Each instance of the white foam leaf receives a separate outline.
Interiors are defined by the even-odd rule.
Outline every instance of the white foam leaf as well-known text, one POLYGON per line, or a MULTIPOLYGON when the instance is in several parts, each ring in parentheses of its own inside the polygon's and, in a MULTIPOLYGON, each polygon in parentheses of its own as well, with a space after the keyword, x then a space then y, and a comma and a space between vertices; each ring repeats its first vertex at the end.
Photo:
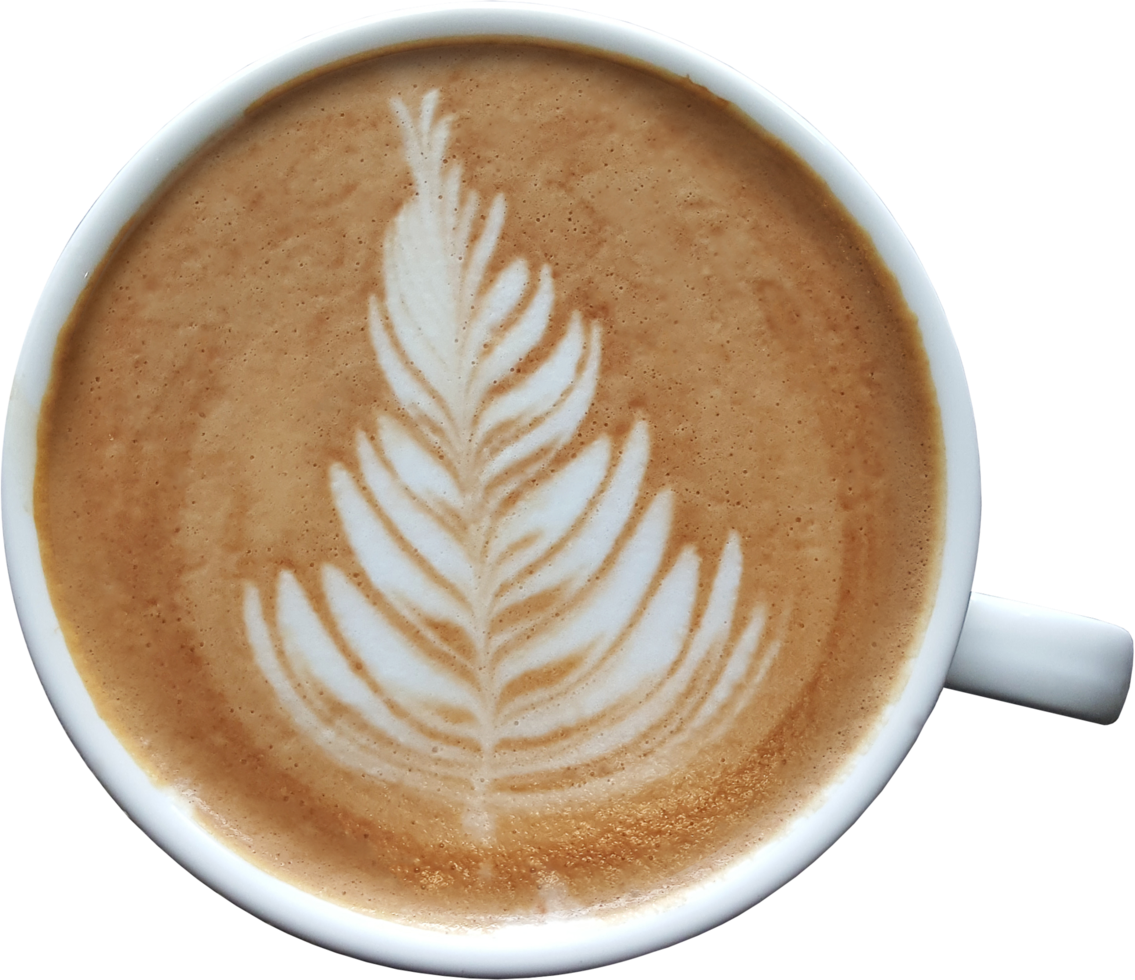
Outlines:
POLYGON ((364 481, 378 507, 428 570, 453 586, 459 595, 471 596, 475 588, 476 572, 462 543, 454 538, 431 513, 390 470, 377 455, 371 441, 360 432, 357 436, 358 458, 364 481))
POLYGON ((394 100, 414 191, 388 227, 383 248, 383 300, 370 299, 370 333, 380 374, 401 418, 379 414, 376 436, 357 434, 357 477, 341 463, 329 468, 330 495, 365 583, 328 564, 321 577, 326 622, 291 571, 277 575, 274 631, 255 587, 245 589, 245 629, 257 663, 296 723, 342 764, 463 803, 470 832, 491 834, 494 813, 510 808, 551 805, 608 791, 581 772, 618 770, 617 791, 629 791, 695 754, 749 704, 775 656, 775 642, 759 657, 766 620, 755 609, 738 636, 735 623, 743 570, 739 535, 729 534, 703 602, 697 550, 672 543, 673 492, 664 489, 642 499, 650 445, 647 421, 638 418, 617 450, 605 435, 570 453, 597 391, 601 358, 600 328, 572 312, 547 352, 537 355, 551 328, 556 288, 547 263, 532 284, 525 258, 497 261, 507 208, 499 193, 484 211, 447 154, 450 120, 437 117, 438 95, 430 92, 416 113, 394 100))
POLYGON ((400 403, 407 406, 407 411, 418 420, 427 419, 443 432, 450 433, 451 427, 444 408, 431 391, 418 380, 390 338, 376 298, 372 296, 369 302, 369 321, 371 338, 382 371, 400 403))
POLYGON ((343 467, 332 468, 332 494, 349 541, 355 554, 375 589, 409 617, 416 610, 426 619, 439 620, 469 629, 469 612, 460 600, 433 579, 419 561, 402 547, 389 531, 380 516, 368 502, 349 473, 343 467))
POLYGON ((581 524, 564 546, 504 591, 498 600, 497 606, 499 613, 530 600, 543 593, 561 591, 571 598, 606 561, 624 528, 628 525, 638 498, 649 456, 649 438, 645 424, 640 421, 633 428, 620 453, 614 470, 597 500, 581 524))
POLYGON ((425 659, 412 641, 395 628, 390 622, 341 571, 328 564, 323 571, 323 587, 333 616, 345 640, 374 678, 381 683, 383 692, 409 713, 434 706, 465 711, 472 717, 478 714, 480 705, 468 679, 464 679, 433 661, 425 659))
POLYGON ((460 492, 450 471, 404 427, 388 416, 379 416, 378 425, 382 449, 397 477, 413 497, 436 509, 442 506, 452 511, 460 506, 460 492))
MULTIPOLYGON (((492 457, 484 468, 481 483, 485 488, 505 472, 539 454, 560 449, 574 436, 588 410, 595 393, 599 366, 598 329, 593 329, 585 363, 562 393, 557 403, 538 423, 508 444, 492 457)), ((541 410, 550 400, 550 393, 545 393, 540 401, 523 409, 524 416, 517 416, 522 421, 536 418, 541 410)))
POLYGON ((587 510, 607 475, 611 452, 609 439, 601 437, 547 480, 526 493, 505 513, 491 537, 487 556, 488 564, 494 569, 493 592, 497 590, 501 584, 540 558, 563 539, 587 510))
POLYGON ((540 273, 538 286, 528 305, 512 327, 502 333, 486 354, 479 358, 474 374, 470 395, 471 403, 480 404, 486 393, 491 387, 507 376, 539 342, 545 333, 551 313, 554 299, 554 288, 550 269, 544 265, 540 273))
MULTIPOLYGON (((555 629, 532 633, 530 625, 526 630, 528 637, 508 653, 496 670, 495 683, 502 689, 518 677, 571 656, 584 654, 574 674, 582 674, 605 654, 636 616, 661 565, 668 538, 672 511, 672 495, 665 490, 655 498, 607 571, 582 595, 576 596, 557 620, 555 629)), ((540 695, 549 698, 557 698, 558 685, 540 695)))
POLYGON ((584 349, 584 335, 580 319, 576 314, 571 320, 564 335, 551 354, 534 372, 518 384, 489 401, 485 409, 480 415, 473 435, 478 444, 485 444, 499 426, 509 423, 516 425, 528 425, 550 412, 576 385, 584 349))

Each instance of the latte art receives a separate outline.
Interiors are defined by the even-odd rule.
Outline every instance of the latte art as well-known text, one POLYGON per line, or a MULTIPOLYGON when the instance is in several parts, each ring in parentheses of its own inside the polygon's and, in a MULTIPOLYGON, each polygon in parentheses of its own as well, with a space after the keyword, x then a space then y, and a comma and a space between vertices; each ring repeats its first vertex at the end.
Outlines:
POLYGON ((777 648, 773 643, 757 658, 766 620, 763 608, 737 614, 743 554, 738 533, 730 532, 704 603, 699 603, 700 558, 690 545, 664 566, 673 510, 669 488, 639 501, 649 453, 648 423, 639 419, 617 451, 605 435, 568 459, 562 453, 590 408, 600 368, 600 325, 585 328, 577 311, 547 358, 524 373, 519 369, 548 330, 555 296, 551 270, 544 265, 532 289, 527 263, 517 258, 490 282, 485 279, 505 220, 505 198, 497 194, 476 237, 477 193, 463 191, 460 166, 446 162, 450 119, 436 120, 437 91, 424 97, 417 120, 395 100, 416 195, 398 214, 384 240, 385 303, 370 298, 370 332, 383 377, 413 428, 384 413, 378 417, 378 439, 357 433, 358 479, 342 464, 330 468, 331 495, 346 537, 368 580, 362 589, 332 563, 322 566, 322 588, 333 622, 325 624, 292 572, 279 572, 273 630, 256 586, 246 585, 243 618, 257 661, 298 725, 341 764, 461 802, 470 833, 492 836, 495 811, 633 791, 644 781, 661 776, 719 735, 750 702, 777 648))
POLYGON ((903 686, 935 596, 943 522, 944 454, 933 386, 914 318, 873 246, 815 174, 776 140, 685 83, 587 51, 524 43, 469 42, 384 52, 278 91, 183 167, 96 271, 59 342, 39 430, 34 513, 50 595, 75 665, 102 719, 150 778, 229 849, 306 892, 381 919, 459 929, 560 916, 615 914, 674 899, 761 847, 818 802, 869 740, 903 686))

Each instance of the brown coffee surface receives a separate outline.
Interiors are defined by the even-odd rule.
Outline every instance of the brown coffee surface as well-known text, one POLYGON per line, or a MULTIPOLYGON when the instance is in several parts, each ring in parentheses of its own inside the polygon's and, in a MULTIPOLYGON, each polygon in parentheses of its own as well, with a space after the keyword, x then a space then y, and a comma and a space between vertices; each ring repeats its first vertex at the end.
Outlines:
POLYGON ((821 182, 789 150, 684 84, 583 52, 488 42, 400 51, 324 74, 266 102, 177 176, 98 272, 61 339, 40 433, 35 512, 53 601, 76 663, 101 715, 156 782, 180 793, 208 829, 259 866, 343 905, 385 917, 450 926, 648 902, 720 869, 806 811, 861 748, 903 685, 936 589, 943 524, 943 447, 934 391, 914 316, 868 241, 821 182), (479 216, 498 192, 509 209, 490 273, 519 258, 551 268, 557 292, 548 335, 523 362, 521 374, 550 356, 573 310, 600 325, 602 361, 592 407, 550 471, 606 434, 617 451, 639 419, 650 427, 650 457, 637 515, 666 487, 675 506, 664 565, 696 548, 706 584, 732 530, 738 533, 744 560, 737 609, 766 609, 763 649, 776 651, 750 704, 671 773, 618 787, 632 752, 606 756, 595 771, 567 768, 540 789, 586 788, 555 803, 501 780, 491 833, 469 833, 460 800, 343 763, 299 728, 252 655, 242 605, 251 584, 271 609, 280 570, 291 572, 328 622, 319 576, 329 563, 362 587, 367 579, 330 496, 329 474, 336 463, 355 471, 358 432, 374 438, 380 414, 411 425, 380 370, 367 323, 370 297, 384 297, 384 236, 414 191, 391 99, 416 107, 435 88, 452 126, 448 154, 480 196, 479 216))

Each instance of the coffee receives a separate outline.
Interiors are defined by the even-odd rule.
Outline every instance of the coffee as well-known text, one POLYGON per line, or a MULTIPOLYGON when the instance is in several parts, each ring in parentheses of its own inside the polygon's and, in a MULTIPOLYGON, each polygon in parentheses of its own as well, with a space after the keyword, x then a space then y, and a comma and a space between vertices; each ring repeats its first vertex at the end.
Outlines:
POLYGON ((823 184, 787 149, 688 84, 579 50, 484 42, 401 50, 330 71, 273 97, 189 165, 140 218, 94 278, 60 342, 41 430, 35 511, 51 593, 76 663, 102 716, 155 781, 180 794, 210 830, 257 865, 328 899, 383 917, 453 925, 638 905, 703 879, 774 835, 808 807, 864 744, 901 686, 933 600, 942 530, 943 452, 934 392, 913 315, 867 239, 823 184))

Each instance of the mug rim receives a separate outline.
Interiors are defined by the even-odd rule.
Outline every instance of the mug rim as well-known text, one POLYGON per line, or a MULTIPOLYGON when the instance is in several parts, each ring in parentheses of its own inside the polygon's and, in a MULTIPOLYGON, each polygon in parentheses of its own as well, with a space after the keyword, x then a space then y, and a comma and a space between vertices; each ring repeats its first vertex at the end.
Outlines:
POLYGON ((472 976, 533 976, 600 966, 671 945, 720 924, 762 900, 805 868, 855 822, 902 762, 932 710, 943 685, 968 605, 977 548, 980 500, 976 430, 961 362, 940 303, 912 247, 882 202, 847 160, 805 120, 754 82, 710 56, 647 29, 588 13, 530 4, 472 3, 400 11, 362 20, 308 38, 237 73, 175 117, 120 170, 80 223, 55 264, 36 309, 17 365, 4 436, 2 486, 4 547, 19 620, 40 679, 68 735, 103 786, 145 833, 191 873, 244 909, 294 935, 357 958, 422 972, 472 976), (33 500, 39 412, 50 382, 57 338, 91 277, 150 202, 208 142, 224 134, 253 106, 298 79, 402 45, 480 38, 539 41, 588 49, 602 55, 634 61, 703 86, 790 147, 821 177, 872 241, 916 316, 937 394, 945 455, 945 522, 938 588, 927 628, 903 691, 876 723, 876 731, 812 807, 765 844, 694 886, 630 912, 463 932, 445 932, 373 918, 315 897, 251 865, 203 828, 173 794, 154 784, 99 717, 69 654, 51 604, 35 531, 33 500))

